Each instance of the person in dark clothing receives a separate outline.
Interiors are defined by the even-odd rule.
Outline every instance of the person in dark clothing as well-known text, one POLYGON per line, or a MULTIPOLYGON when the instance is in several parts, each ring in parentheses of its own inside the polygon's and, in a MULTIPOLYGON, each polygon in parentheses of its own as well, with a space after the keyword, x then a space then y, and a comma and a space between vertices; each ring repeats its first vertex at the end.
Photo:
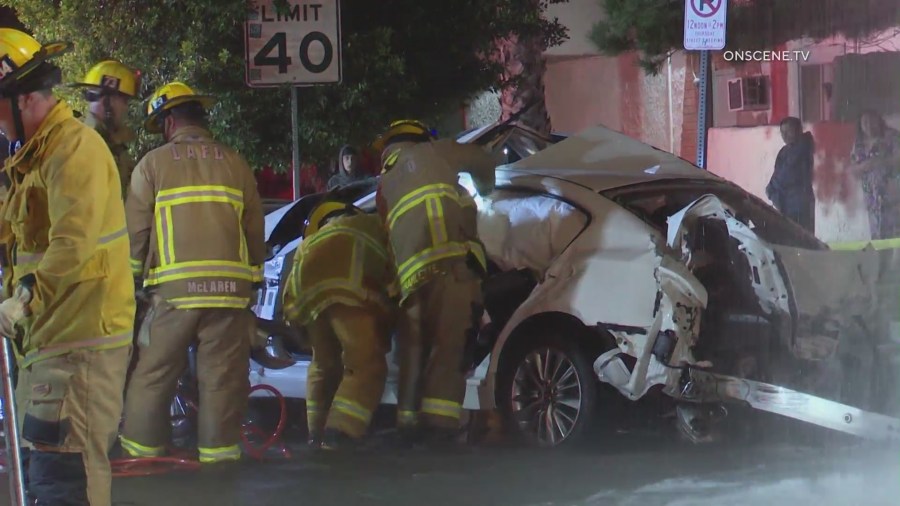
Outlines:
POLYGON ((773 174, 766 188, 766 194, 778 211, 811 232, 815 233, 815 198, 813 190, 813 175, 814 141, 811 132, 804 132, 800 118, 788 117, 781 121, 780 128, 785 145, 778 153, 773 174))
POLYGON ((329 180, 327 186, 328 191, 367 179, 369 177, 362 173, 359 166, 359 155, 355 148, 346 144, 340 150, 337 162, 338 164, 338 170, 329 180))

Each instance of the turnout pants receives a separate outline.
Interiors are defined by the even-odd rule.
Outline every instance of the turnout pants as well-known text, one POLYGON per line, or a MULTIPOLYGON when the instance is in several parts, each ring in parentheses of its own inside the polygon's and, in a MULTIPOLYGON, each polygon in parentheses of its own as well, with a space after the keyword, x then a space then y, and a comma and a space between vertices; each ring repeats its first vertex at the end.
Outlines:
POLYGON ((120 439, 124 451, 135 457, 153 457, 163 455, 171 437, 170 407, 176 391, 178 381, 188 366, 187 350, 192 342, 197 341, 197 368, 199 399, 198 432, 199 459, 203 464, 241 459, 239 443, 249 392, 248 368, 249 360, 249 334, 252 330, 253 315, 249 310, 209 308, 205 309, 176 309, 164 300, 156 299, 144 322, 139 341, 139 359, 131 377, 125 399, 125 425, 120 439))
POLYGON ((318 437, 327 429, 335 429, 355 438, 363 437, 367 433, 373 412, 381 402, 387 375, 386 354, 390 343, 383 309, 371 307, 358 307, 334 303, 326 309, 307 328, 313 350, 313 358, 308 370, 307 381, 307 415, 310 437, 318 437))
POLYGON ((138 340, 139 332, 150 306, 150 301, 139 298, 136 305, 136 311, 134 323, 134 327, 133 346, 126 378, 125 388, 123 392, 127 389, 129 382, 137 363, 139 353, 138 340))
POLYGON ((112 478, 108 453, 116 438, 122 411, 122 394, 132 346, 102 351, 81 350, 40 361, 19 370, 16 394, 19 409, 18 418, 24 451, 27 495, 37 505, 70 506, 110 506, 112 478))
POLYGON ((446 273, 432 279, 407 298, 401 311, 397 338, 399 365, 398 404, 398 426, 402 428, 420 426, 439 429, 458 429, 465 392, 466 376, 470 367, 480 321, 483 312, 480 278, 463 262, 458 262, 446 273))

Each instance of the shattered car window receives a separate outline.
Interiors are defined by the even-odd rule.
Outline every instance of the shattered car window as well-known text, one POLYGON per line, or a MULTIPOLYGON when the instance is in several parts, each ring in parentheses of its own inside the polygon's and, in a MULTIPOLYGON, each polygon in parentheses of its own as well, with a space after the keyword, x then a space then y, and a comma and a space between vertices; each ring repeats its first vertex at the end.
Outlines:
POLYGON ((532 155, 548 147, 551 143, 545 139, 537 138, 523 133, 522 135, 515 135, 510 137, 505 147, 505 153, 507 157, 507 163, 512 163, 521 159, 532 155))

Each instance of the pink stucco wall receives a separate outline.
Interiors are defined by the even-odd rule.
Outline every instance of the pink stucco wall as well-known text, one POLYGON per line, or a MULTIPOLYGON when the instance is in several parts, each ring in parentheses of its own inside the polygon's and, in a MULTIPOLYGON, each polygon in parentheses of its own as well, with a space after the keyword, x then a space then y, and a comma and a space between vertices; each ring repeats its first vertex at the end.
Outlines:
POLYGON ((682 54, 673 58, 671 88, 666 64, 658 75, 650 76, 643 72, 637 64, 637 54, 627 54, 616 57, 593 56, 549 57, 545 77, 545 100, 555 131, 573 133, 600 124, 616 130, 665 150, 679 154, 684 94, 685 59, 682 54))
MULTIPOLYGON (((827 242, 835 242, 865 240, 869 238, 868 223, 859 184, 846 170, 854 137, 854 126, 840 123, 819 123, 805 126, 816 139, 815 169, 816 217, 816 236, 827 242)), ((749 128, 713 128, 709 134, 709 169, 716 174, 732 181, 766 201, 765 188, 773 172, 775 159, 783 144, 777 126, 764 126, 749 128)))
POLYGON ((620 91, 621 87, 616 59, 599 56, 586 56, 588 57, 549 58, 545 78, 545 99, 555 130, 568 133, 576 133, 599 123, 618 126, 620 122, 620 91))

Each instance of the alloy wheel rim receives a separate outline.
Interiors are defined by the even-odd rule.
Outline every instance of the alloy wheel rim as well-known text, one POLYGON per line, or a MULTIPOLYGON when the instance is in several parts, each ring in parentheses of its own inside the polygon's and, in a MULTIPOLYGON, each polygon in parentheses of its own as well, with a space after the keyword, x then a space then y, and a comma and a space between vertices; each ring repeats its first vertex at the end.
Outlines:
POLYGON ((511 396, 513 414, 520 430, 541 446, 555 446, 561 443, 571 435, 577 423, 581 412, 583 394, 579 374, 573 362, 562 352, 556 349, 545 347, 531 351, 518 365, 513 382, 511 396))

